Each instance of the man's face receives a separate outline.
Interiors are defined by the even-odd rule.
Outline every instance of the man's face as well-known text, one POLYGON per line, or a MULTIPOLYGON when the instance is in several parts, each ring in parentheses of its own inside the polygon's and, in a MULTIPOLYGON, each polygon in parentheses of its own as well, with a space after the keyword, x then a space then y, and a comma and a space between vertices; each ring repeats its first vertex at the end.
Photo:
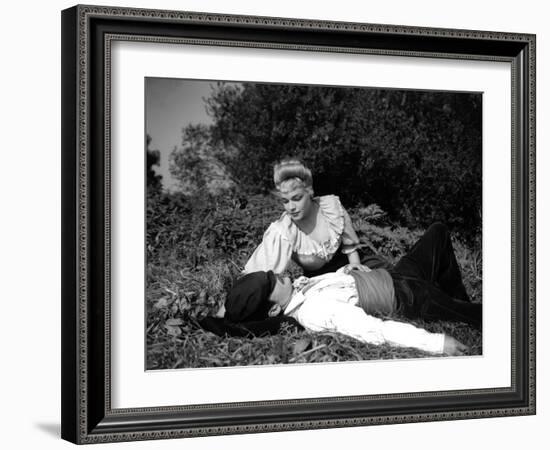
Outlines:
POLYGON ((269 298, 271 302, 275 303, 284 308, 288 303, 292 295, 293 289, 292 283, 290 277, 284 277, 280 275, 276 275, 276 282, 272 292, 269 298))

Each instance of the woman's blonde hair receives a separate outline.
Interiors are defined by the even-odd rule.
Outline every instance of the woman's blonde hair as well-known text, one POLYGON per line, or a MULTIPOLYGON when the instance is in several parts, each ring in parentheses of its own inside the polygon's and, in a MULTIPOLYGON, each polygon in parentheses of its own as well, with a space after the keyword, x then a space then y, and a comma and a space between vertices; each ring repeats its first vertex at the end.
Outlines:
POLYGON ((310 170, 300 161, 294 158, 289 158, 281 161, 274 166, 273 173, 274 182, 275 186, 278 191, 290 189, 299 186, 306 188, 312 188, 312 175, 310 170))

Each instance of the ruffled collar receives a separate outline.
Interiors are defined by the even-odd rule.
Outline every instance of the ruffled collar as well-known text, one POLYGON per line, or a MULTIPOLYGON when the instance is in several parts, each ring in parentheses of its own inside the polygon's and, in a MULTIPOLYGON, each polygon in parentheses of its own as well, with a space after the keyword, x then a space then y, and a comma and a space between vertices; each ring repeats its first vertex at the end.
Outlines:
POLYGON ((323 243, 316 241, 299 229, 286 212, 281 216, 281 222, 285 227, 291 242, 294 242, 294 251, 302 255, 315 255, 327 260, 331 258, 340 246, 341 238, 344 228, 344 215, 343 208, 338 197, 334 195, 327 195, 312 198, 318 205, 328 227, 329 239, 323 243))

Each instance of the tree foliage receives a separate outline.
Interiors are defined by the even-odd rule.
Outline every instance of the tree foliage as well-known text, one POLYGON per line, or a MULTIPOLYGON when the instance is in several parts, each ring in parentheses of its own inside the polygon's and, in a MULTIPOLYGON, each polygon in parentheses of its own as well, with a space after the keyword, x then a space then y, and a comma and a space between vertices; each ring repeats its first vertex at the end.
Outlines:
POLYGON ((435 220, 441 220, 470 237, 479 231, 481 223, 481 94, 463 93, 245 83, 241 84, 220 84, 216 86, 207 102, 207 109, 213 120, 209 135, 216 156, 245 192, 262 193, 272 188, 272 164, 284 157, 295 156, 300 158, 313 170, 316 194, 337 193, 347 207, 377 203, 395 220, 409 226, 426 226, 435 220))
POLYGON ((169 165, 171 174, 177 181, 180 191, 189 195, 199 195, 203 193, 218 194, 233 187, 234 183, 231 176, 216 157, 209 127, 201 124, 197 125, 191 124, 182 129, 182 145, 174 149, 170 155, 169 165))
POLYGON ((161 188, 161 184, 162 176, 157 174, 153 167, 154 166, 159 166, 160 162, 160 152, 157 150, 151 150, 150 146, 152 139, 148 134, 147 137, 147 150, 146 148, 147 156, 146 162, 147 184, 147 188, 153 191, 159 191, 161 188))

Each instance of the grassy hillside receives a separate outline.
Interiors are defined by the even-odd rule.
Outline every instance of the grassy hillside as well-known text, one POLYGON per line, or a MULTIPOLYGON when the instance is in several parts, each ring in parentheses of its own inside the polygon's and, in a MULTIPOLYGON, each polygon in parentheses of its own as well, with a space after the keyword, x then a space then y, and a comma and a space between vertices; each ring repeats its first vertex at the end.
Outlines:
MULTIPOLYGON (((155 193, 149 196, 147 211, 147 332, 147 369, 156 369, 312 362, 317 363, 357 360, 422 357, 427 355, 415 349, 368 345, 331 333, 312 333, 287 329, 276 336, 249 339, 237 338, 221 338, 203 330, 197 323, 199 319, 215 313, 225 300, 225 293, 239 273, 269 224, 281 214, 280 206, 271 197, 257 196, 245 200, 232 197, 206 197, 189 199, 182 196, 155 193)), ((383 212, 375 205, 349 211, 364 247, 363 251, 382 255, 391 261, 397 260, 421 234, 424 230, 410 230, 389 222, 383 212)), ((458 240, 453 241, 467 290, 474 302, 481 302, 481 246, 479 238, 471 249, 458 240)), ((470 354, 481 354, 481 333, 463 324, 443 322, 429 323, 418 321, 417 325, 432 331, 450 334, 470 347, 470 354)), ((302 272, 296 265, 290 268, 290 275, 297 276, 302 272)))

